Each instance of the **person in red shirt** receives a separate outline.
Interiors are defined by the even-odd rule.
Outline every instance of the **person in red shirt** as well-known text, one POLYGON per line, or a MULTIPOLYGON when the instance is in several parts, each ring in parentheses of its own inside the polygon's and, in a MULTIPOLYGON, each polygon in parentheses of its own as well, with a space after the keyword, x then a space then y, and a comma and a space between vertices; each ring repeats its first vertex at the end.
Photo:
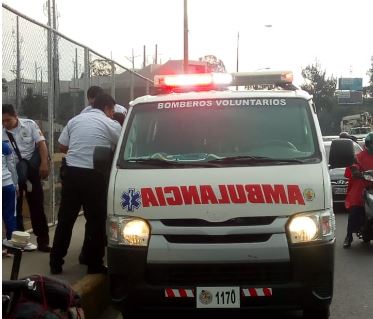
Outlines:
POLYGON ((344 241, 343 248, 349 248, 353 240, 353 233, 358 233, 364 220, 365 210, 364 212, 363 192, 365 188, 371 182, 365 181, 362 177, 362 172, 369 170, 373 170, 373 131, 366 136, 364 149, 356 155, 355 162, 351 167, 347 167, 345 171, 345 175, 348 179, 348 187, 345 202, 345 206, 349 213, 347 229, 347 234, 344 241))

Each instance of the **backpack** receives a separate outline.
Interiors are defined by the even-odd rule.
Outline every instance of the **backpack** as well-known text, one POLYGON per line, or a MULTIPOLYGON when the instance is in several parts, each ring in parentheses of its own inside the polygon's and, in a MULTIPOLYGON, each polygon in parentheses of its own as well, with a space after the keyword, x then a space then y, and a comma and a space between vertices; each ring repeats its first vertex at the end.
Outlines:
POLYGON ((70 285, 56 279, 39 275, 33 275, 26 278, 35 281, 36 286, 35 290, 22 291, 19 298, 15 303, 11 313, 5 318, 14 319, 84 319, 84 314, 81 305, 81 297, 72 289, 70 285))

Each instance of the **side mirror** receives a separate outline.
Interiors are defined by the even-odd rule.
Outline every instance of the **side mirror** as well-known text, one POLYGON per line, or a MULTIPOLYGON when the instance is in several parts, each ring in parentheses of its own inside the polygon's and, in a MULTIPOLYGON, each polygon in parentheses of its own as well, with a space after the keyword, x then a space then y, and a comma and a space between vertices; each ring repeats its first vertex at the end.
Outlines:
POLYGON ((345 139, 341 138, 343 139, 337 139, 332 141, 331 145, 330 150, 329 160, 330 168, 342 168, 351 166, 354 162, 355 154, 354 152, 353 141, 349 139, 345 139))
POLYGON ((93 157, 93 161, 94 169, 99 172, 106 176, 109 176, 112 164, 113 158, 114 153, 110 147, 100 146, 96 146, 94 150, 93 157))

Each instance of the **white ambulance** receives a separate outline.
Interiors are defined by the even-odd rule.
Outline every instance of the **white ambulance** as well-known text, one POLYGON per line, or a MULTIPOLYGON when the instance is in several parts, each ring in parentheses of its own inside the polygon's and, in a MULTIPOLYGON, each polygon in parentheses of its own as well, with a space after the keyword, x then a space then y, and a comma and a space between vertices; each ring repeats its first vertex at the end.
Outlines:
MULTIPOLYGON (((328 166, 314 105, 310 95, 292 85, 292 74, 288 72, 266 72, 258 73, 214 74, 158 76, 155 80, 157 94, 138 98, 131 104, 112 164, 108 193, 108 265, 112 300, 127 317, 141 309, 164 308, 196 309, 237 308, 302 308, 306 318, 328 318, 333 289, 335 226, 328 166)), ((95 154, 95 168, 102 169, 111 156, 98 148, 95 154)))

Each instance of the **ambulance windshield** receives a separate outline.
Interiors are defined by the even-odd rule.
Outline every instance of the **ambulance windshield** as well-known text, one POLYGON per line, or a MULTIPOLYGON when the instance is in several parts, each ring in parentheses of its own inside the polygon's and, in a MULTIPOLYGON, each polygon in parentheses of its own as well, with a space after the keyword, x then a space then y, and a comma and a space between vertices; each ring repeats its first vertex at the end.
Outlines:
POLYGON ((147 163, 151 164, 166 167, 179 164, 186 165, 205 165, 209 163, 219 163, 227 166, 238 165, 245 165, 250 162, 256 165, 260 164, 267 165, 275 163, 283 164, 290 163, 300 163, 320 160, 320 156, 316 146, 316 136, 307 100, 295 98, 252 98, 250 99, 193 100, 185 101, 159 102, 152 104, 137 105, 133 110, 124 138, 119 162, 120 166, 131 167, 141 166, 147 163))

